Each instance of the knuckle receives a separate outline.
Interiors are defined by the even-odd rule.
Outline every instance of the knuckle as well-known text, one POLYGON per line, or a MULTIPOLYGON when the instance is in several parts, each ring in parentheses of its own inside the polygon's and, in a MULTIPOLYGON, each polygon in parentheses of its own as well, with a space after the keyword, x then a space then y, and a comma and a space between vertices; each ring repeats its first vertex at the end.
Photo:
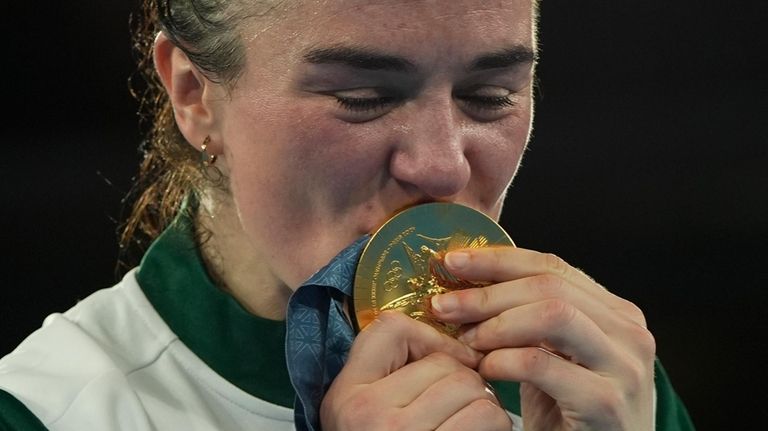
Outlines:
MULTIPOLYGON (((478 289, 473 289, 472 292, 475 292, 476 300, 476 310, 483 310, 488 309, 489 306, 493 304, 494 300, 493 297, 494 289, 488 288, 482 288, 478 289)), ((459 295, 460 298, 464 295, 459 295)))
POLYGON ((492 288, 489 286, 482 288, 474 288, 457 290, 450 294, 458 301, 458 309, 464 312, 475 313, 482 313, 483 310, 487 310, 490 305, 494 303, 494 293, 492 288))
POLYGON ((488 323, 478 325, 477 330, 477 338, 482 339, 495 340, 499 338, 499 334, 503 331, 504 324, 502 315, 498 315, 486 321, 488 323))
POLYGON ((499 351, 492 351, 485 356, 481 361, 479 370, 485 378, 493 379, 497 379, 504 375, 503 372, 506 371, 504 366, 505 362, 503 357, 500 357, 499 351))
POLYGON ((408 322, 403 318, 407 317, 400 312, 388 310, 379 314, 374 322, 378 321, 379 325, 384 325, 388 327, 388 330, 405 330, 408 322))
POLYGON ((445 353, 441 352, 433 352, 426 356, 423 360, 427 361, 437 367, 450 371, 454 371, 462 367, 461 363, 457 360, 451 356, 445 353))
POLYGON ((653 378, 653 366, 651 361, 650 367, 646 366, 647 362, 645 361, 632 361, 626 368, 624 374, 625 384, 628 392, 631 394, 642 391, 642 389, 648 387, 649 384, 652 384, 653 378))
POLYGON ((556 255, 552 253, 543 253, 543 264, 546 271, 558 275, 565 275, 568 271, 570 266, 563 259, 556 255))
POLYGON ((622 312, 626 315, 632 320, 643 326, 647 326, 645 316, 641 308, 634 303, 628 300, 622 298, 622 312))
POLYGON ((465 367, 464 368, 453 372, 447 377, 452 386, 462 387, 466 390, 476 390, 481 389, 484 393, 485 384, 479 374, 465 367))
POLYGON ((491 251, 492 261, 492 265, 497 268, 504 264, 504 262, 507 257, 506 249, 502 247, 491 247, 486 249, 491 251))
POLYGON ((554 330, 567 326, 575 319, 577 311, 573 305, 558 298, 545 301, 542 305, 540 320, 544 327, 554 330))
POLYGON ((510 327, 515 322, 511 322, 508 313, 504 312, 492 318, 491 318, 477 326, 477 333, 476 338, 479 340, 485 340, 485 343, 495 344, 501 342, 510 327))
POLYGON ((564 287, 564 280, 557 276, 550 274, 541 274, 529 278, 530 285, 535 289, 542 298, 552 298, 562 296, 564 287))
POLYGON ((629 336, 632 340, 644 360, 654 359, 656 354, 656 342, 654 337, 650 330, 649 330, 643 326, 637 324, 633 324, 630 329, 631 333, 629 336))

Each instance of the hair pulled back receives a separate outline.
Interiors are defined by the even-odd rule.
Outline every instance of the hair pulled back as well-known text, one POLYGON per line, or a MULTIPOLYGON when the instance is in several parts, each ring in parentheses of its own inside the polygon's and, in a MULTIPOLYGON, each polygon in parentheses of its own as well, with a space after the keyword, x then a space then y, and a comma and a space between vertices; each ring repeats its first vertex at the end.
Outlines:
MULTIPOLYGON (((177 215, 185 197, 198 198, 207 187, 222 185, 222 181, 212 182, 205 167, 200 162, 200 155, 191 144, 186 141, 176 125, 171 102, 155 70, 153 59, 153 47, 157 34, 161 31, 184 52, 193 64, 210 80, 231 89, 243 70, 245 50, 239 30, 244 20, 267 15, 288 0, 144 0, 138 19, 132 19, 133 47, 137 57, 137 71, 129 80, 132 95, 139 101, 138 113, 140 124, 147 134, 140 148, 143 158, 132 189, 124 201, 132 203, 130 214, 120 228, 121 266, 126 269, 134 265, 149 245, 177 215)), ((539 0, 533 0, 534 24, 537 20, 539 0)))
POLYGON ((120 228, 121 263, 125 269, 135 264, 136 256, 141 256, 148 246, 168 225, 178 213, 182 202, 188 196, 196 197, 212 183, 200 161, 200 154, 185 139, 176 125, 171 102, 155 70, 153 59, 153 47, 157 34, 161 31, 186 54, 189 59, 209 80, 231 87, 242 71, 244 62, 244 48, 238 29, 244 19, 265 14, 280 1, 200 0, 144 0, 139 16, 131 19, 134 52, 137 56, 137 71, 129 80, 130 91, 139 103, 138 112, 140 124, 146 135, 140 148, 143 158, 132 189, 124 202, 133 202, 130 214, 120 228))

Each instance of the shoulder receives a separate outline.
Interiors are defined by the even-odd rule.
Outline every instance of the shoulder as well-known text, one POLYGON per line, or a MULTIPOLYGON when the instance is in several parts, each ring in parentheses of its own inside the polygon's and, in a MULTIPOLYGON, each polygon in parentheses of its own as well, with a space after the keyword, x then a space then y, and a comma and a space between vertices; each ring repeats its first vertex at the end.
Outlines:
POLYGON ((42 327, 28 337, 12 352, 0 360, 0 389, 11 395, 28 409, 47 427, 67 421, 74 415, 89 418, 89 429, 115 429, 110 422, 116 416, 129 417, 136 430, 148 429, 143 422, 142 405, 127 379, 132 372, 152 363, 176 337, 156 314, 140 290, 131 271, 117 286, 96 292, 63 314, 54 314, 45 319, 42 327), (89 411, 89 415, 77 415, 78 409, 89 411))
POLYGON ((47 431, 47 428, 42 423, 28 408, 12 395, 0 389, 0 430, 7 431, 47 431))

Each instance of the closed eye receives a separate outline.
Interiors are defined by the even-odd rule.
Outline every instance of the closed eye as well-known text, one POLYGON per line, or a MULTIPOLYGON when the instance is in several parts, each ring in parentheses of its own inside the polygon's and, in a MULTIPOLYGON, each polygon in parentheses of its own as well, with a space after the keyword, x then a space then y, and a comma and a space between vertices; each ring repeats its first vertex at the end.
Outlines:
POLYGON ((469 95, 457 96, 457 98, 465 103, 469 108, 473 109, 496 110, 502 109, 506 107, 510 107, 515 106, 515 103, 510 96, 495 96, 491 97, 487 96, 469 95))
POLYGON ((465 113, 476 120, 484 122, 497 120, 508 114, 517 104, 517 93, 507 88, 493 85, 478 85, 454 94, 454 98, 458 100, 465 113))
POLYGON ((337 103, 344 109, 354 112, 376 111, 384 109, 396 103, 397 99, 391 96, 367 97, 344 97, 336 95, 337 103))

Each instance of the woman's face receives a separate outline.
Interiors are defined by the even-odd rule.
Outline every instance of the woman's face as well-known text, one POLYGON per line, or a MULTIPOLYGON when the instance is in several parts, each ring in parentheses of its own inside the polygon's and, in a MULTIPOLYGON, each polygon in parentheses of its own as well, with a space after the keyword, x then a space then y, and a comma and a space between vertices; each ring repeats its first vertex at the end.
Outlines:
POLYGON ((274 11, 269 20, 261 18, 242 31, 247 50, 245 68, 230 97, 214 100, 215 124, 224 151, 220 161, 231 182, 231 191, 245 236, 276 279, 294 289, 357 237, 374 230, 396 211, 412 204, 439 200, 465 204, 498 219, 505 194, 517 168, 528 139, 532 115, 533 40, 531 0, 328 0, 289 2, 285 10, 274 11))

